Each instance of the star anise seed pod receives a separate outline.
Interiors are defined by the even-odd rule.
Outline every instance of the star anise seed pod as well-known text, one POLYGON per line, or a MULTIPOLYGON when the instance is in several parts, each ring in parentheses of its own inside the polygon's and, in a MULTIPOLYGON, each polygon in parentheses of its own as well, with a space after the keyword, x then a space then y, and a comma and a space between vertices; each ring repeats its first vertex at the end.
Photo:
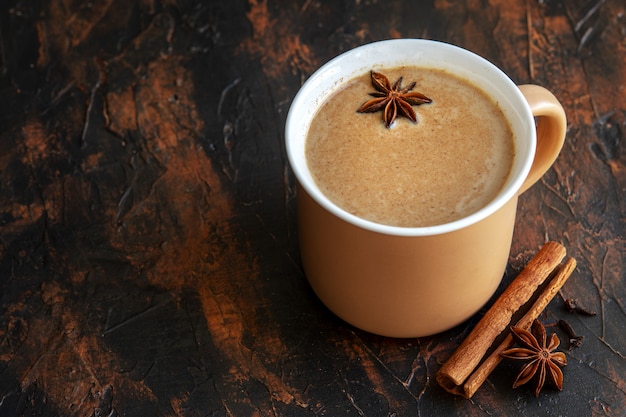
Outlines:
POLYGON ((534 320, 531 329, 532 333, 520 327, 511 327, 511 332, 514 339, 520 347, 511 348, 501 353, 501 357, 526 362, 519 373, 513 385, 513 389, 530 381, 537 374, 534 393, 536 397, 538 396, 546 381, 547 381, 556 389, 561 390, 563 383, 563 374, 560 367, 567 365, 566 355, 562 352, 555 352, 555 349, 560 345, 560 340, 556 334, 552 334, 548 345, 546 345, 547 340, 545 328, 538 320, 534 320))
POLYGON ((411 106, 429 103, 433 101, 423 94, 418 92, 411 92, 417 83, 413 82, 405 88, 401 88, 402 76, 392 85, 386 76, 375 71, 371 71, 371 77, 372 85, 377 91, 369 94, 374 98, 364 103, 357 111, 363 113, 375 112, 383 110, 383 119, 387 128, 389 128, 398 115, 404 116, 417 123, 417 115, 411 106))

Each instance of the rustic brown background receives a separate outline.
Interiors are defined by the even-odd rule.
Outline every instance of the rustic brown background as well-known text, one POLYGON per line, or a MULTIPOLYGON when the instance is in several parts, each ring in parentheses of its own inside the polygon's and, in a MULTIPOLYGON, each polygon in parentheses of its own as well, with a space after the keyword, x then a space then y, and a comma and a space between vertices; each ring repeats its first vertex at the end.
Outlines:
POLYGON ((0 2, 0 416, 475 416, 626 416, 626 298, 624 262, 626 83, 626 1, 622 0, 490 0, 450 1, 354 0, 345 2, 309 0, 150 1, 12 0, 0 2), (289 104, 302 82, 324 62, 343 51, 370 41, 400 37, 420 37, 451 42, 483 55, 507 72, 516 83, 534 83, 549 87, 562 102, 569 117, 568 139, 558 162, 539 183, 522 196, 505 286, 546 240, 560 241, 579 262, 578 269, 541 318, 548 325, 565 318, 585 340, 581 347, 569 351, 563 392, 547 390, 536 399, 529 388, 510 389, 516 367, 503 363, 471 401, 453 397, 436 385, 433 375, 480 317, 434 337, 406 340, 382 338, 353 329, 330 314, 312 294, 299 265, 294 206, 295 184, 283 151, 283 127, 289 104), (599 314, 591 318, 565 312, 562 297, 572 297, 599 314))

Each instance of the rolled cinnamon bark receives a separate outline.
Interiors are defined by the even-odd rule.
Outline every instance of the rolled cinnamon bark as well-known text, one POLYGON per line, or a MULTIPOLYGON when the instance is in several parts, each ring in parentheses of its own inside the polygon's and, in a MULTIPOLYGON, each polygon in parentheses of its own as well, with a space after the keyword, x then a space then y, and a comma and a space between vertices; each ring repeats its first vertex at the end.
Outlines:
POLYGON ((443 365, 436 376, 438 382, 445 389, 456 394, 466 395, 460 388, 480 363, 487 351, 491 347, 495 340, 510 324, 513 314, 529 301, 537 289, 560 263, 566 254, 566 250, 561 244, 554 242, 547 242, 523 270, 504 291, 453 354, 443 365))
MULTIPOLYGON (((548 285, 541 293, 535 302, 523 317, 516 322, 515 327, 520 327, 528 330, 535 319, 537 319, 549 303, 556 295, 565 283, 576 267, 576 262, 574 258, 568 258, 564 265, 559 268, 557 273, 550 281, 548 285)), ((478 389, 500 362, 502 360, 500 353, 511 347, 514 343, 513 337, 509 333, 505 338, 474 371, 465 382, 462 387, 462 392, 458 393, 470 399, 478 389)))

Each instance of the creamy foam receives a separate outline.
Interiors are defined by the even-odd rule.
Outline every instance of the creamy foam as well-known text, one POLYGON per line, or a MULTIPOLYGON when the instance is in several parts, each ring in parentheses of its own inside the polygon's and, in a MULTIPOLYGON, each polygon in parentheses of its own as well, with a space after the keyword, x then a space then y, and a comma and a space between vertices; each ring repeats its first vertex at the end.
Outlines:
POLYGON ((356 113, 361 104, 370 98, 369 93, 373 91, 368 73, 351 80, 323 104, 313 119, 307 136, 306 147, 307 164, 320 190, 339 207, 362 218, 383 224, 408 227, 428 226, 446 223, 462 218, 477 211, 494 199, 502 188, 510 172, 515 151, 512 130, 505 116, 496 103, 482 91, 467 81, 438 70, 410 67, 379 69, 393 84, 399 76, 403 76, 403 87, 416 80, 414 91, 418 91, 433 99, 433 103, 413 107, 417 114, 418 123, 414 124, 408 118, 399 117, 391 128, 385 128, 381 113, 356 113))

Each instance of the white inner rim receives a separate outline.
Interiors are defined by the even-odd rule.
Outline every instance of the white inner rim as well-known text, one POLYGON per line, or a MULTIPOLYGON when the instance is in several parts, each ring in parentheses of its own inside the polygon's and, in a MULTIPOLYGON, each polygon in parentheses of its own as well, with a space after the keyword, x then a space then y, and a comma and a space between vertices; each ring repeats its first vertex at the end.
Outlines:
POLYGON ((286 121, 285 136, 288 159, 296 178, 308 194, 324 208, 345 221, 374 232, 400 236, 424 236, 446 233, 466 227, 488 217, 515 196, 527 176, 535 154, 536 138, 534 119, 527 103, 517 86, 500 70, 482 57, 455 46, 435 41, 416 39, 398 39, 377 42, 361 46, 340 55, 319 68, 304 84, 292 102, 286 121), (514 133, 516 153, 510 175, 499 195, 485 207, 467 217, 445 224, 423 227, 402 227, 385 225, 360 218, 338 207, 319 190, 308 169, 305 154, 305 141, 311 119, 321 104, 346 81, 374 69, 380 70, 401 65, 415 65, 443 69, 469 80, 487 92, 500 106, 508 118, 514 133))

